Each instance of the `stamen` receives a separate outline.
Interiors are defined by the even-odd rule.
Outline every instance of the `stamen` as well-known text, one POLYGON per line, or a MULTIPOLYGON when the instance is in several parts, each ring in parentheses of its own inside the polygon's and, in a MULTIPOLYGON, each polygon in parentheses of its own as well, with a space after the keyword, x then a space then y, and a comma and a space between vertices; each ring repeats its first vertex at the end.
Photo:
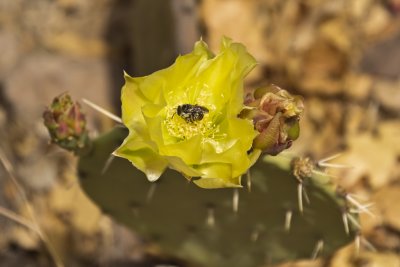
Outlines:
POLYGON ((189 139, 194 136, 199 135, 212 140, 216 138, 222 138, 226 135, 219 133, 219 127, 214 124, 211 117, 209 113, 204 114, 204 116, 201 120, 190 122, 189 123, 179 116, 176 116, 177 108, 167 108, 166 116, 163 123, 164 123, 165 127, 170 135, 181 140, 185 140, 189 139))

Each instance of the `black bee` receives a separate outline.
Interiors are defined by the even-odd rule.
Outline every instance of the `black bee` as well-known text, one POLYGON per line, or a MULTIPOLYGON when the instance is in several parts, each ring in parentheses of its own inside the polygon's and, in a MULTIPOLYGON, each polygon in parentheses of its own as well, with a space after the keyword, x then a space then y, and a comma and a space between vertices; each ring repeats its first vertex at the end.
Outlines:
POLYGON ((176 113, 188 123, 192 123, 196 121, 201 121, 206 113, 210 112, 207 108, 196 104, 195 105, 189 104, 178 105, 176 113))

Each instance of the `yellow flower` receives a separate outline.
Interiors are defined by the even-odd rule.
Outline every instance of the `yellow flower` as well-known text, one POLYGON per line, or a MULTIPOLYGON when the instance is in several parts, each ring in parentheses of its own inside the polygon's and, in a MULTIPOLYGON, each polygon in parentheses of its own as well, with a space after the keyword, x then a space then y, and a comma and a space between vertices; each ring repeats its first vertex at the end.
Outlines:
POLYGON ((114 154, 127 159, 137 168, 144 172, 150 181, 156 181, 167 167, 174 169, 189 179, 193 178, 194 183, 203 188, 241 187, 240 178, 258 158, 260 151, 251 149, 253 140, 257 134, 251 119, 238 118, 238 115, 243 108, 243 79, 256 65, 255 60, 241 43, 232 43, 230 39, 223 38, 220 53, 215 56, 210 52, 205 42, 201 41, 197 42, 192 52, 178 57, 172 66, 144 77, 131 77, 125 73, 125 84, 122 90, 122 121, 130 131, 128 136, 114 154))

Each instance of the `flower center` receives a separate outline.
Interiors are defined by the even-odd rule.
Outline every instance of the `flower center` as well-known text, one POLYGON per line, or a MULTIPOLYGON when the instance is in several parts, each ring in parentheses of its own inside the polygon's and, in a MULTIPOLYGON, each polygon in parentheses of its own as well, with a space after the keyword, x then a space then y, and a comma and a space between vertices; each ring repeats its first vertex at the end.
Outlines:
POLYGON ((172 108, 167 108, 166 117, 164 121, 164 124, 170 136, 172 136, 181 140, 185 140, 197 135, 200 135, 206 138, 213 138, 219 127, 214 124, 208 110, 204 107, 199 106, 195 105, 183 104, 172 108))

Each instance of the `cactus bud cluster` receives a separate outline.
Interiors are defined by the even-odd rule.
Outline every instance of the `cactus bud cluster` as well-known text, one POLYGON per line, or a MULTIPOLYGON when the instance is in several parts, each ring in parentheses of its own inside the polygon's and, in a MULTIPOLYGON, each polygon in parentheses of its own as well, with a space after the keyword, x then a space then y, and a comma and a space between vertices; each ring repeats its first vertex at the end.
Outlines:
POLYGON ((253 94, 248 96, 245 101, 246 108, 241 112, 240 117, 245 118, 252 119, 255 128, 259 133, 253 141, 253 149, 261 149, 265 154, 276 155, 285 149, 289 148, 294 140, 298 138, 300 131, 299 122, 300 116, 304 108, 303 102, 301 97, 292 95, 275 85, 256 89, 253 94))
POLYGON ((46 108, 43 114, 44 123, 49 132, 52 142, 67 150, 72 151, 76 154, 79 154, 86 150, 89 145, 88 133, 86 129, 86 119, 84 113, 82 113, 81 107, 78 102, 73 102, 70 96, 66 93, 64 93, 54 99, 50 106, 46 108))

